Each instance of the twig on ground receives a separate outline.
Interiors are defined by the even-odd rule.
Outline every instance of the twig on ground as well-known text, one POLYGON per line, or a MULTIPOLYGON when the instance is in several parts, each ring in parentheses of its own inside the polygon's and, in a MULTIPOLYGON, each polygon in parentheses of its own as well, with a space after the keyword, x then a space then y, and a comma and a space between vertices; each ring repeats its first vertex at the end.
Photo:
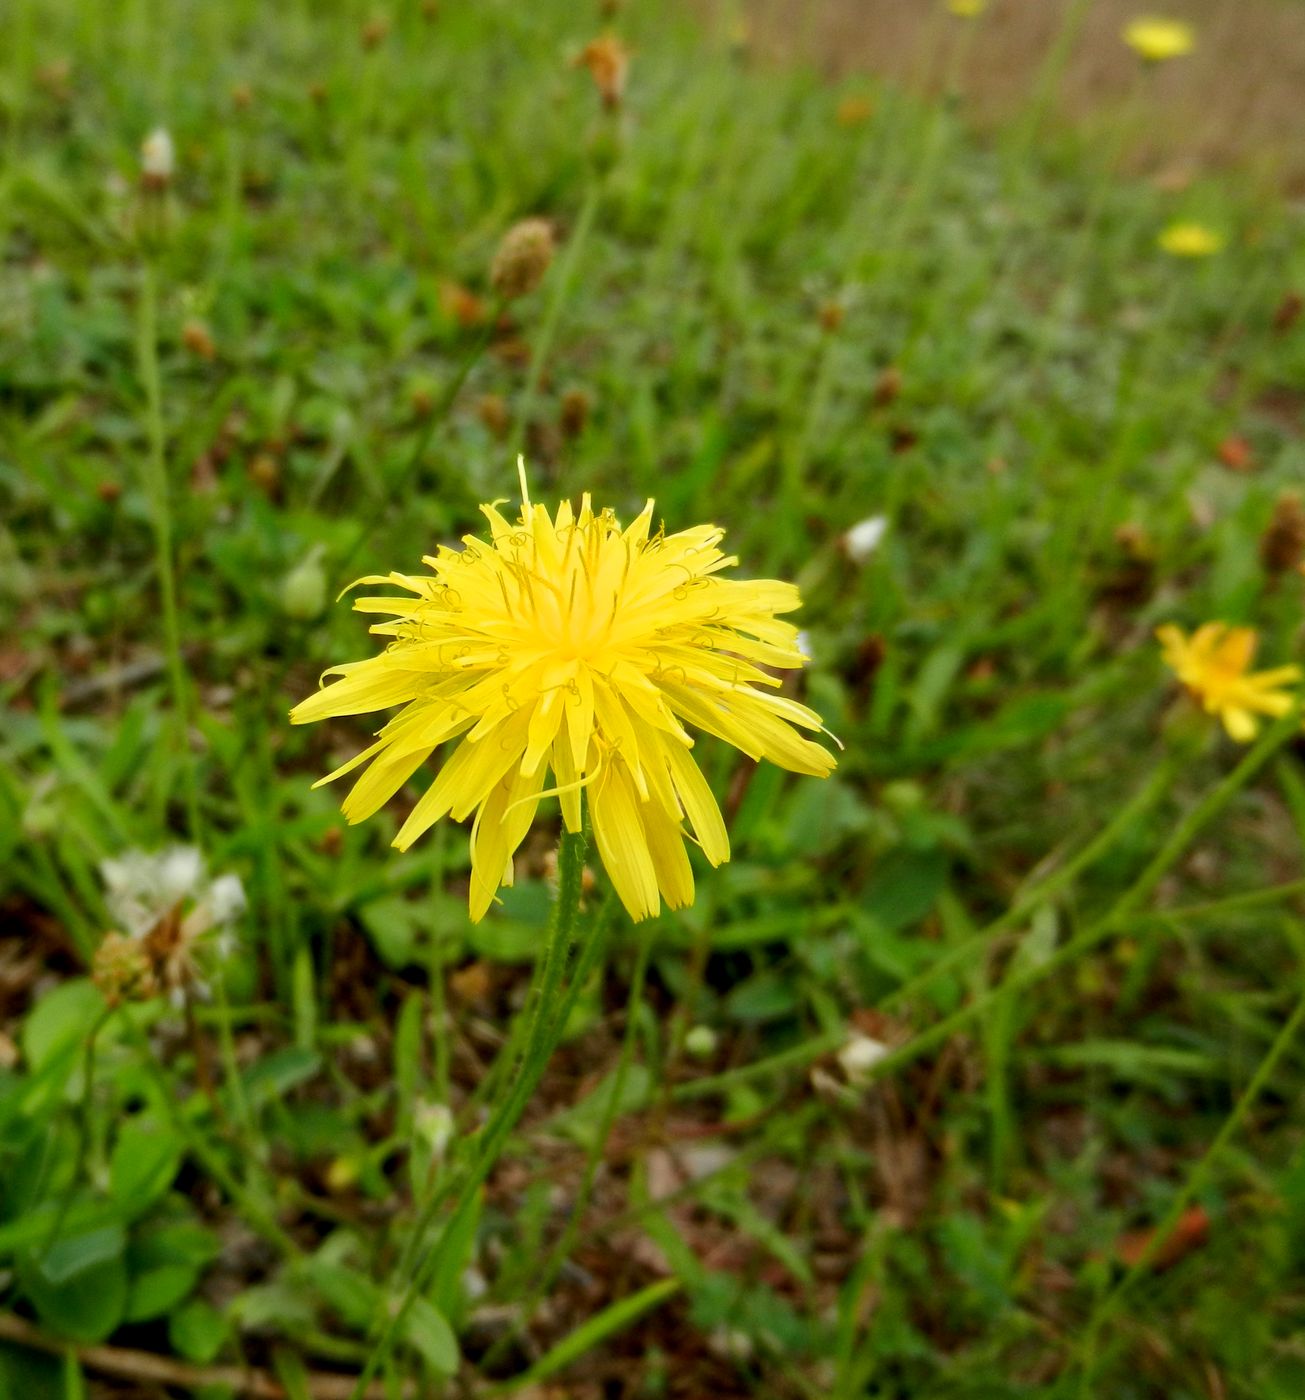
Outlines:
MULTIPOLYGON (((179 1362, 147 1351, 103 1345, 77 1345, 49 1335, 31 1323, 13 1314, 0 1313, 0 1339, 55 1355, 73 1354, 85 1369, 132 1380, 147 1381, 193 1390, 203 1387, 225 1387, 256 1400, 289 1400, 290 1391, 266 1371, 232 1366, 197 1366, 179 1362)), ((318 1373, 307 1376, 307 1393, 314 1400, 348 1400, 356 1381, 351 1376, 318 1373)), ((379 1381, 368 1387, 367 1396, 382 1400, 392 1394, 416 1397, 417 1391, 410 1383, 397 1392, 386 1389, 386 1382, 379 1381)))

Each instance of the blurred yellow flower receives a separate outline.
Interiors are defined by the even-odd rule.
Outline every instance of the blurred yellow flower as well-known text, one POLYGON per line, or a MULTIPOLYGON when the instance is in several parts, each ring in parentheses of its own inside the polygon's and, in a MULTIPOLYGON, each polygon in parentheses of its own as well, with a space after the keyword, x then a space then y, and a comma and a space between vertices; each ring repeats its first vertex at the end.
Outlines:
POLYGON ((1258 642, 1255 630, 1214 622, 1201 625, 1189 639, 1180 628, 1168 623, 1155 631, 1166 663, 1206 712, 1218 717, 1231 738, 1242 743, 1250 742, 1259 730, 1259 716, 1277 718, 1288 712, 1295 700, 1288 688, 1301 678, 1301 669, 1293 664, 1260 672, 1248 671, 1258 642))
POLYGON ((1164 251, 1176 257, 1199 258, 1210 256, 1222 250, 1225 242, 1222 235, 1204 225, 1193 222, 1176 222, 1165 228, 1157 238, 1157 245, 1164 251))
POLYGON ((951 14, 964 18, 973 18, 981 14, 987 6, 988 0, 947 0, 947 7, 951 14))
POLYGON ((514 856, 544 796, 558 796, 567 830, 579 831, 585 787, 598 851, 624 906, 635 920, 693 901, 694 887, 681 821, 686 819, 711 865, 729 859, 728 834, 713 796, 691 753, 694 741, 681 722, 725 740, 750 756, 823 778, 836 766, 832 754, 797 731, 822 731, 819 715, 779 693, 774 669, 796 670, 806 663, 794 625, 777 617, 800 606, 797 588, 787 582, 722 579, 719 573, 738 561, 717 548, 724 532, 708 524, 670 535, 653 530, 653 501, 624 530, 610 510, 595 514, 586 493, 577 514, 566 500, 553 513, 530 503, 523 476, 521 515, 511 523, 492 505, 483 506, 492 540, 470 536, 423 559, 433 574, 372 576, 359 582, 394 586, 413 597, 360 596, 354 608, 391 617, 370 630, 391 640, 380 656, 331 668, 340 678, 294 708, 292 723, 404 706, 373 743, 322 783, 369 763, 342 806, 350 823, 374 814, 446 740, 462 736, 393 842, 405 850, 439 818, 472 816, 470 914, 482 919, 500 884, 512 884, 514 856))
POLYGON ((1194 48, 1195 36, 1192 26, 1182 21, 1152 17, 1141 17, 1130 22, 1123 31, 1123 41, 1147 62, 1156 63, 1188 54, 1194 48))

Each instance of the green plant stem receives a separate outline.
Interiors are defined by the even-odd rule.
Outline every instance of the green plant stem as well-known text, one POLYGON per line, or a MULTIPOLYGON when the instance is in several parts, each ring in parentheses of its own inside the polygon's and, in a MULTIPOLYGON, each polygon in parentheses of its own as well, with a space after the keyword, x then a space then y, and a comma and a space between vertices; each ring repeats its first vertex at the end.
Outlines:
MULTIPOLYGON (((624 1033, 619 1058, 597 1132, 587 1154, 582 1180, 564 1230, 537 1273, 535 1282, 518 1313, 523 1327, 529 1325, 540 1302, 573 1249, 592 1193, 600 1163, 604 1160, 608 1143, 619 1111, 636 1041, 638 1018, 653 941, 654 922, 649 920, 640 925, 636 958, 626 1005, 624 1033)), ((510 1340, 506 1333, 491 1349, 482 1363, 482 1370, 490 1370, 510 1340)))
POLYGON ((220 1156, 182 1113, 175 1100, 174 1089, 158 1063, 144 1031, 128 1013, 123 1018, 129 1037, 137 1048, 146 1071, 155 1084, 160 1102, 171 1126, 204 1170, 233 1203, 237 1205, 250 1225, 289 1260, 299 1259, 301 1249, 263 1202, 250 1191, 230 1170, 220 1156))
POLYGON ((1305 1022, 1305 997, 1303 993, 1290 1017, 1282 1026, 1270 1047, 1207 1150, 1192 1167, 1182 1187, 1176 1194, 1160 1224, 1155 1228, 1140 1254, 1120 1281, 1096 1305, 1088 1322, 1077 1356, 1083 1367, 1080 1394, 1086 1397, 1095 1393, 1092 1388, 1098 1338, 1103 1327, 1116 1314, 1130 1292, 1147 1271, 1170 1236, 1193 1198, 1206 1182, 1213 1168, 1264 1088, 1268 1080, 1305 1022))
POLYGON ((533 347, 526 381, 514 421, 508 456, 510 463, 514 463, 524 447, 526 433, 546 361, 551 351, 565 302, 588 235, 594 223, 601 200, 603 185, 596 177, 590 184, 573 230, 566 242, 564 254, 553 280, 552 292, 539 333, 533 347))
POLYGON ((80 1178, 83 1172, 90 1141, 95 1055, 98 1037, 114 1013, 115 1007, 105 1007, 87 1036, 83 1052, 83 1078, 82 1093, 78 1104, 77 1123, 78 1139, 73 1171, 67 1191, 64 1193, 44 1243, 42 1252, 49 1249, 56 1240, 69 1211, 80 1178))
POLYGON ((475 1208, 479 1192, 500 1157, 507 1140, 535 1090, 565 1024, 552 1011, 575 935, 579 912, 587 841, 584 833, 562 832, 558 861, 558 892, 548 927, 542 973, 530 1015, 530 1027, 516 1080, 501 1100, 475 1144, 471 1164, 463 1174, 450 1173, 433 1194, 415 1224, 399 1266, 399 1277, 410 1274, 406 1287, 387 1312, 369 1356, 352 1393, 353 1400, 361 1400, 371 1379, 388 1360, 396 1338, 411 1308, 439 1264, 442 1254, 438 1243, 417 1262, 417 1256, 440 1209, 456 1190, 458 1199, 441 1237, 456 1238, 466 1213, 475 1208))
POLYGON ((190 695, 184 671, 179 612, 176 589, 170 489, 167 476, 157 324, 157 286, 154 265, 147 255, 141 265, 137 336, 138 369, 144 393, 147 444, 144 477, 155 541, 165 645, 190 830, 193 840, 202 841, 198 782, 194 757, 190 748, 190 695))

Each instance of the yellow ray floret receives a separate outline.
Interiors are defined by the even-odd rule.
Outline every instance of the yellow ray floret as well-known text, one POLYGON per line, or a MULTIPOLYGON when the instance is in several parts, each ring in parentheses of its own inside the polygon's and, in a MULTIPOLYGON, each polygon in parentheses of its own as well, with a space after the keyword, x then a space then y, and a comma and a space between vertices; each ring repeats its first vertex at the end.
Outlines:
POLYGON ((793 771, 825 777, 836 765, 830 752, 799 732, 823 730, 818 714, 780 693, 772 669, 798 669, 805 663, 795 626, 777 616, 799 607, 798 589, 784 582, 730 580, 719 575, 738 561, 719 550, 723 531, 704 525, 672 535, 652 533, 653 501, 624 529, 609 509, 595 514, 586 495, 577 514, 566 501, 553 514, 526 499, 515 523, 485 505, 491 539, 464 536, 461 548, 443 547, 423 560, 431 574, 370 576, 359 583, 401 589, 405 596, 369 594, 355 600, 357 610, 388 617, 370 630, 391 640, 382 655, 332 668, 336 679, 291 711, 295 724, 402 706, 365 750, 321 782, 364 768, 342 806, 350 823, 376 813, 444 742, 458 739, 393 843, 405 850, 440 817, 472 817, 470 917, 482 918, 501 884, 512 883, 513 858, 543 797, 557 795, 568 830, 581 827, 581 791, 587 791, 596 846, 619 896, 635 920, 693 901, 684 822, 713 866, 729 859, 729 838, 714 798, 693 757, 690 726, 793 771))
POLYGON ((1230 737, 1239 742, 1248 743, 1258 734, 1260 716, 1278 718, 1290 710, 1295 700, 1288 688, 1301 679, 1301 668, 1290 665, 1259 672, 1248 671, 1258 642, 1255 630, 1214 622, 1201 625, 1189 638, 1174 624, 1156 629, 1165 662, 1208 714, 1218 716, 1230 737))

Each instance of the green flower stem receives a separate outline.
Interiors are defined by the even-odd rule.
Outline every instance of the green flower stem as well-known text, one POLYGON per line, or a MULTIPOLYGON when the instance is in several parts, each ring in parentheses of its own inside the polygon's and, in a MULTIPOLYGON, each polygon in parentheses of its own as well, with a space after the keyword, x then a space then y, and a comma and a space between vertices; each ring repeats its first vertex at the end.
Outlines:
POLYGON ((1085 1397, 1094 1394, 1093 1383, 1098 1340, 1101 1330, 1117 1312, 1141 1277, 1148 1271, 1195 1195, 1204 1185, 1229 1142, 1241 1126, 1280 1061, 1305 1023, 1305 996, 1303 992, 1290 1018, 1285 1022, 1208 1149, 1192 1167, 1182 1187, 1176 1194, 1165 1216, 1123 1278, 1096 1305, 1087 1324, 1077 1357, 1083 1366, 1080 1393, 1085 1397))
POLYGON ((195 841, 202 841, 198 784, 195 761, 190 748, 190 695, 184 671, 176 587, 170 492, 166 469, 165 442, 158 349, 156 276, 152 261, 146 256, 141 265, 137 336, 138 369, 145 398, 145 419, 148 447, 144 462, 144 479, 155 543, 167 664, 174 709, 190 831, 195 841))
POLYGON ((418 1261, 417 1256, 438 1213, 456 1190, 457 1202, 442 1233, 443 1239, 456 1238, 467 1213, 477 1207, 480 1190, 492 1171, 536 1087, 566 1024, 561 1015, 553 1013, 578 922, 587 842, 584 833, 562 832, 558 861, 558 892, 548 927, 541 974, 529 1016, 529 1030, 516 1081, 500 1101, 474 1147, 472 1162, 464 1173, 450 1173, 427 1202, 411 1232, 398 1269, 399 1278, 410 1275, 404 1291, 387 1312, 368 1359, 353 1389, 351 1400, 361 1400, 373 1375, 387 1362, 400 1329, 417 1297, 422 1293, 442 1259, 438 1243, 418 1261))
MULTIPOLYGON (((624 1033, 618 1062, 597 1132, 587 1154, 582 1180, 564 1230, 537 1273, 535 1282, 519 1309, 520 1325, 528 1327, 536 1309, 574 1247, 595 1182, 599 1165, 605 1159, 608 1142, 618 1114, 634 1051, 640 1007, 653 943, 654 922, 649 920, 640 925, 635 966, 626 1005, 624 1033)), ((482 1361, 482 1370, 490 1370, 510 1341, 512 1334, 505 1334, 482 1361)))
POLYGON ((99 1035, 113 1015, 115 1008, 106 1006, 87 1035, 83 1053, 83 1084, 77 1112, 77 1145, 74 1166, 68 1187, 62 1198, 41 1252, 48 1250, 55 1242, 66 1218, 82 1176, 92 1134, 93 1089, 96 1046, 99 1035))

